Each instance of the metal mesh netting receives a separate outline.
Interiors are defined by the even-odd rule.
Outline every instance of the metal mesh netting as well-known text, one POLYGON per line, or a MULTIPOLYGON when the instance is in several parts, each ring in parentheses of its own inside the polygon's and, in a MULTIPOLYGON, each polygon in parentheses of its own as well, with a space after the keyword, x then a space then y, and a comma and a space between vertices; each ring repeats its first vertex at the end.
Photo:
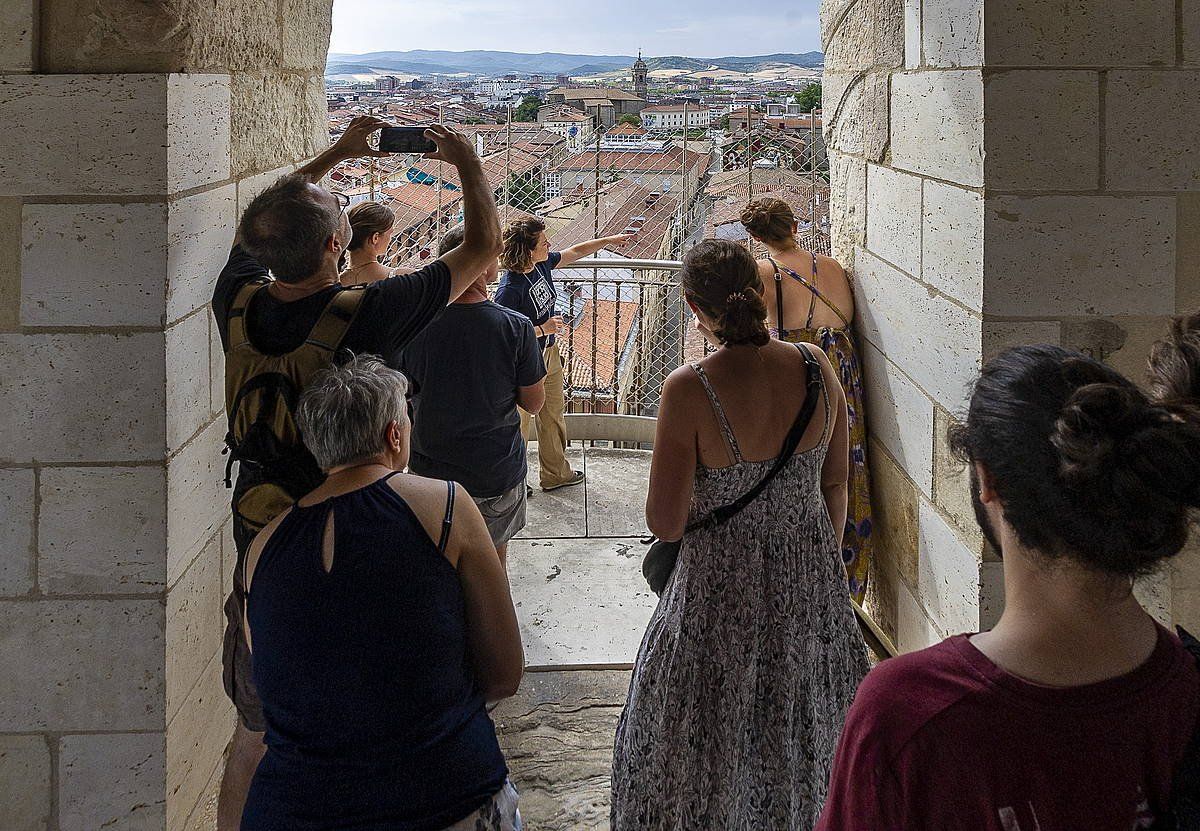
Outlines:
MULTIPOLYGON (((828 167, 819 114, 773 117, 745 108, 722 114, 684 104, 645 112, 644 123, 595 124, 593 117, 564 108, 549 113, 543 122, 453 125, 472 140, 495 196, 502 222, 525 213, 544 219, 552 247, 557 251, 593 238, 629 234, 633 241, 604 248, 594 256, 606 262, 602 268, 584 266, 556 271, 560 311, 572 327, 560 339, 569 411, 655 415, 663 379, 682 362, 701 358, 708 347, 695 328, 678 286, 679 261, 688 248, 706 237, 738 240, 759 257, 766 252, 749 238, 739 220, 741 209, 752 199, 770 195, 790 203, 797 218, 801 246, 829 254, 828 167)), ((331 173, 331 187, 349 194, 353 203, 374 198, 395 212, 394 236, 383 261, 401 270, 413 270, 437 258, 440 235, 462 221, 462 189, 453 166, 412 156, 400 156, 342 164, 331 173)))

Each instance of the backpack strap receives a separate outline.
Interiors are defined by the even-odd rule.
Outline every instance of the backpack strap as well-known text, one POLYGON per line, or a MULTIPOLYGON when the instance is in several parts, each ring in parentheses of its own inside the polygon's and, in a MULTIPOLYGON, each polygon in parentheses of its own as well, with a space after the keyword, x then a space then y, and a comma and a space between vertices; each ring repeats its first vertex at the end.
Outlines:
POLYGON ((305 343, 328 353, 335 352, 348 331, 360 308, 365 296, 365 285, 341 290, 329 301, 310 333, 305 343))
POLYGON ((246 323, 246 312, 254 296, 269 284, 269 278, 263 277, 248 282, 239 289, 235 296, 234 301, 228 312, 227 321, 229 351, 249 344, 246 323))

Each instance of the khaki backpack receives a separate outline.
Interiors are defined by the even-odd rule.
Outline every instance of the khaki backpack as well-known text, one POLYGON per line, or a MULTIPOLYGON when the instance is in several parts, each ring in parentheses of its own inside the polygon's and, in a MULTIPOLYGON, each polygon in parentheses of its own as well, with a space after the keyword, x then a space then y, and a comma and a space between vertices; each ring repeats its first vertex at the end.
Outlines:
POLYGON ((249 342, 246 329, 246 312, 257 292, 265 290, 271 281, 266 277, 241 287, 228 314, 228 349, 226 353, 226 408, 228 417, 226 487, 232 487, 230 475, 234 460, 240 463, 240 473, 233 501, 234 515, 250 538, 302 496, 323 482, 324 475, 302 441, 294 417, 300 395, 318 372, 333 365, 335 354, 360 308, 365 292, 363 286, 341 290, 330 299, 302 346, 281 356, 262 353, 249 342))

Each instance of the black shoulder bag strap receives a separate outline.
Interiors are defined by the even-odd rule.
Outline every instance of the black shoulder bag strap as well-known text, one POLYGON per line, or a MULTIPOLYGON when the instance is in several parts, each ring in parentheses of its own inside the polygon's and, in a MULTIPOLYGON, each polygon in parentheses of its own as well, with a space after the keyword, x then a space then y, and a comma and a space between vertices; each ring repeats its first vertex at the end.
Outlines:
MULTIPOLYGON (((782 276, 778 265, 773 258, 768 257, 768 261, 772 264, 774 270, 774 274, 777 314, 776 331, 782 336, 783 331, 785 333, 783 306, 782 291, 782 276)), ((806 361, 810 358, 806 353, 805 357, 806 361)))
POLYGON ((735 501, 714 509, 709 515, 692 523, 685 529, 685 533, 704 527, 711 527, 725 522, 749 505, 768 485, 778 474, 793 456, 814 414, 818 398, 822 395, 821 382, 821 367, 804 345, 796 344, 806 363, 806 393, 804 403, 786 437, 781 451, 768 473, 752 488, 735 501))
MULTIPOLYGON (((1166 814, 1156 819, 1151 831, 1200 831, 1200 724, 1197 724, 1182 758, 1176 767, 1171 790, 1171 804, 1166 814)), ((1200 668, 1200 642, 1180 626, 1175 628, 1186 650, 1196 659, 1198 668, 1200 668)))

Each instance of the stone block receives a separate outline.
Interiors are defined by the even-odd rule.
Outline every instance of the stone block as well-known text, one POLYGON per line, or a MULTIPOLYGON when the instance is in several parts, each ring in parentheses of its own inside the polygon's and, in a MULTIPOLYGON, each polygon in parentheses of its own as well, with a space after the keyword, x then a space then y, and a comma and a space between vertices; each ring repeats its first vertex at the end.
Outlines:
POLYGON ((164 641, 164 606, 160 599, 4 601, 0 603, 0 662, 7 670, 0 674, 0 732, 48 731, 96 731, 161 730, 164 725, 165 682, 163 669, 164 641))
POLYGON ((923 184, 920 279, 976 312, 982 312, 983 292, 983 197, 978 192, 926 179, 923 184))
POLYGON ((1005 592, 1003 570, 1003 563, 996 561, 982 563, 980 569, 980 594, 979 631, 987 631, 993 628, 999 621, 1004 609, 1005 592))
POLYGON ((873 482, 872 489, 872 504, 875 521, 875 549, 877 560, 886 564, 913 588, 918 583, 919 513, 919 501, 918 490, 907 474, 878 442, 872 441, 870 446, 873 482))
POLYGON ((1113 70, 1108 75, 1105 128, 1106 185, 1111 189, 1129 191, 1200 190, 1200 162, 1191 151, 1200 141, 1200 103, 1196 99, 1195 90, 1200 81, 1200 70, 1183 71, 1113 70))
POLYGON ((164 354, 162 333, 141 333, 132 335, 60 334, 0 335, 0 396, 8 405, 0 414, 0 452, 14 460, 43 462, 101 460, 113 462, 161 459, 164 449, 164 354))
POLYGON ((983 10, 984 0, 937 0, 923 3, 922 38, 925 65, 938 67, 975 67, 983 65, 983 10))
POLYGON ((220 651, 222 628, 221 596, 222 564, 221 536, 218 532, 209 542, 167 594, 166 651, 166 708, 168 723, 173 719, 205 668, 220 651))
POLYGON ((39 582, 43 593, 72 595, 160 593, 165 587, 166 505, 165 470, 159 466, 114 468, 43 468, 40 478, 39 545, 39 582))
MULTIPOLYGON (((312 126, 314 115, 310 110, 316 103, 312 93, 310 79, 303 75, 269 73, 261 75, 239 74, 232 77, 232 152, 231 167, 236 177, 274 168, 309 156, 313 146, 312 126)), ((322 96, 321 110, 326 110, 322 96)))
POLYGON ((1183 626, 1194 633, 1200 626, 1200 541, 1193 538, 1185 549, 1168 563, 1166 568, 1170 575, 1172 617, 1175 624, 1183 626))
POLYGON ((873 161, 882 161, 889 142, 888 123, 889 101, 888 81, 890 76, 887 72, 878 71, 860 75, 826 74, 823 79, 824 122, 823 133, 828 146, 843 153, 862 156, 873 161))
POLYGON ((331 31, 332 2, 313 2, 309 0, 282 0, 281 8, 283 68, 287 69, 314 72, 323 72, 328 51, 331 31))
POLYGON ((35 474, 32 469, 0 469, 0 596, 18 596, 26 594, 33 589, 34 583, 36 552, 34 547, 35 497, 36 486, 35 474))
POLYGON ((40 70, 49 73, 74 73, 169 72, 178 66, 188 50, 189 27, 185 10, 188 6, 201 4, 158 3, 148 4, 132 0, 40 0, 41 28, 40 70))
POLYGON ((54 205, 26 204, 23 209, 21 267, 22 282, 21 321, 25 326, 60 326, 153 327, 162 326, 165 290, 167 205, 151 204, 70 204, 54 205))
POLYGON ((226 427, 223 419, 216 419, 169 460, 167 471, 167 585, 174 585, 197 553, 217 532, 229 510, 229 494, 223 483, 226 457, 221 454, 226 427))
POLYGON ((230 129, 231 111, 230 80, 228 75, 204 74, 172 74, 167 77, 167 188, 170 193, 185 191, 230 178, 230 129))
POLYGON ((922 65, 922 39, 921 34, 922 0, 904 0, 904 68, 909 69, 916 69, 922 65))
POLYGON ((916 651, 938 643, 945 636, 931 622, 922 606, 918 603, 911 590, 902 582, 897 582, 897 629, 896 646, 901 653, 916 651))
POLYGON ((110 828, 132 831, 162 831, 165 818, 165 741, 162 732, 135 734, 97 735, 69 735, 61 738, 59 748, 59 828, 63 831, 91 831, 110 828))
POLYGON ((37 15, 37 0, 10 0, 0 7, 0 30, 7 33, 0 45, 0 72, 9 73, 32 72, 34 68, 35 22, 37 15))
POLYGON ((1145 377, 1147 357, 1154 342, 1165 336, 1169 328, 1169 316, 1134 317, 1130 316, 1115 316, 1101 321, 1068 321, 1063 324, 1062 345, 1082 352, 1103 361, 1132 379, 1142 381, 1145 377))
POLYGON ((1172 625, 1171 616, 1171 600, 1172 584, 1170 571, 1165 568, 1155 573, 1141 578, 1134 582, 1133 591, 1135 596, 1144 609, 1161 624, 1168 627, 1172 625))
POLYGON ((216 279, 227 259, 236 228, 236 184, 230 184, 175 201, 168 205, 166 321, 171 323, 209 304, 216 279))
POLYGON ((236 718, 233 708, 222 687, 220 660, 214 657, 201 674, 199 680, 168 726, 166 742, 167 829, 180 828, 192 811, 217 767, 221 764, 223 752, 232 734, 236 718))
POLYGON ((987 64, 993 65, 1040 66, 1089 66, 1169 64, 1174 62, 1175 48, 1174 25, 1176 4, 1171 0, 1118 0, 1064 4, 1059 0, 991 0, 987 5, 984 40, 987 64))
POLYGON ((969 466, 955 458, 948 445, 948 429, 957 421, 941 407, 934 407, 934 442, 933 501, 970 549, 982 555, 985 543, 983 535, 976 521, 971 497, 969 466))
POLYGON ((203 3, 188 4, 186 13, 191 16, 190 49, 187 65, 189 69, 249 71, 260 70, 276 71, 283 61, 282 34, 283 23, 271 8, 259 3, 248 3, 243 0, 209 0, 203 3))
POLYGON ((1180 193, 1177 198, 1176 222, 1177 226, 1175 282, 1176 286, 1176 296, 1175 307, 1177 313, 1182 313, 1200 308, 1200 193, 1180 193))
POLYGON ((1061 339, 1061 324, 1055 321, 1007 322, 988 320, 983 325, 983 359, 984 363, 1007 349, 1021 345, 1043 344, 1060 345, 1061 339))
POLYGON ((940 72, 898 73, 892 76, 891 121, 892 163, 894 167, 972 187, 983 186, 983 93, 981 72, 977 70, 947 70, 940 72))
POLYGON ((865 596, 862 605, 867 614, 884 632, 894 645, 897 633, 896 579, 894 572, 876 558, 871 568, 865 596))
POLYGON ((0 258, 0 332, 12 332, 20 329, 21 267, 21 226, 22 204, 21 199, 0 197, 0 252, 4 252, 4 256, 0 258))
POLYGON ((869 435, 884 446, 890 454, 927 496, 932 494, 933 403, 898 367, 869 342, 861 341, 869 435))
POLYGON ((830 211, 832 256, 848 270, 853 270, 855 249, 866 243, 866 162, 858 158, 837 152, 830 152, 830 211))
POLYGON ((201 309, 168 329, 165 334, 166 354, 166 431, 168 452, 183 446, 197 431, 211 420, 211 400, 209 312, 205 309, 201 309))
POLYGON ((1175 201, 1168 197, 1053 196, 1030 197, 1000 196, 988 199, 985 218, 985 310, 989 315, 1068 316, 1172 313, 1175 305, 1175 201))
POLYGON ((885 69, 903 66, 905 55, 903 0, 876 0, 869 3, 861 2, 848 6, 830 28, 824 46, 826 67, 835 72, 856 71, 872 67, 885 69))
POLYGON ((84 195, 165 194, 228 178, 229 142, 224 136, 228 122, 227 83, 223 76, 146 74, 5 76, 0 79, 0 123, 6 124, 8 139, 23 152, 0 160, 0 193, 7 195, 84 195))
MULTIPOLYGON (((985 178, 989 188, 1005 190, 1096 190, 1100 183, 1100 108, 1099 73, 1086 71, 1015 70, 989 74, 985 81, 984 93, 987 111, 985 178)), ((1120 147, 1128 147, 1128 127, 1123 125, 1118 129, 1109 126, 1108 143, 1120 147)), ((1124 112, 1129 104, 1122 100, 1119 109, 1124 112)), ((1110 182, 1114 170, 1109 166, 1110 182)))
POLYGON ((244 177, 237 183, 236 212, 235 222, 239 222, 243 213, 253 198, 283 175, 293 172, 291 166, 282 166, 272 170, 244 177))
POLYGON ((867 168, 867 247, 876 255, 914 276, 919 276, 921 271, 922 181, 920 177, 872 164, 867 168))
POLYGON ((0 77, 0 123, 6 124, 6 138, 23 152, 0 157, 0 189, 10 195, 73 194, 122 194, 153 193, 163 190, 166 161, 166 104, 164 76, 146 75, 101 76, 79 75, 42 75, 0 77))
POLYGON ((956 411, 965 403, 969 386, 977 375, 980 366, 981 320, 963 307, 919 284, 864 249, 859 249, 855 263, 858 334, 892 360, 926 395, 950 411, 956 411))
POLYGON ((51 801, 51 758, 46 738, 42 736, 0 736, 0 814, 4 819, 5 831, 47 831, 50 827, 51 801))
POLYGON ((1200 63, 1200 5, 1193 3, 1182 3, 1181 8, 1182 13, 1181 20, 1181 37, 1184 62, 1188 64, 1200 63))
POLYGON ((938 629, 946 635, 979 631, 979 576, 980 558, 978 553, 970 550, 930 503, 922 500, 919 507, 919 572, 916 598, 938 629))

